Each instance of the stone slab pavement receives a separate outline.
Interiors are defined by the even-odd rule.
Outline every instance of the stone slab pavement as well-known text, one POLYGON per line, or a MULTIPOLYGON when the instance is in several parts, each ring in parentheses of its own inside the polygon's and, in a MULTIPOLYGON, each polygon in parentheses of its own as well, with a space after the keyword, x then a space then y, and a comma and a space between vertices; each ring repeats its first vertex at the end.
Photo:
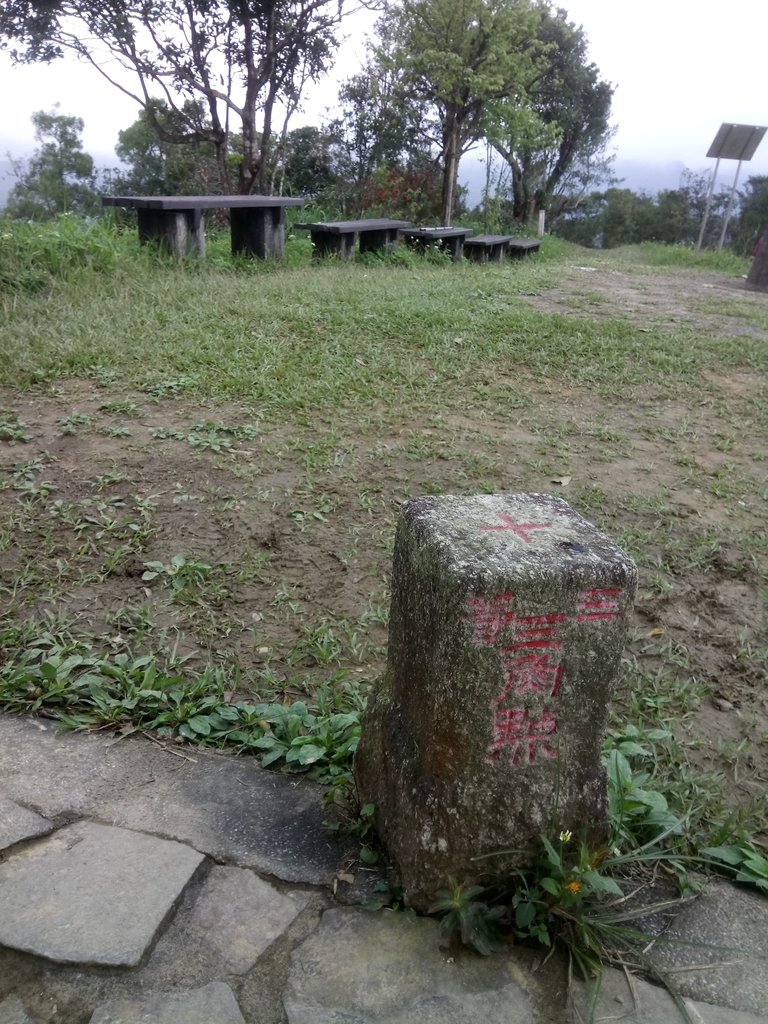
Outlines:
MULTIPOLYGON (((168 749, 140 737, 116 742, 106 734, 73 734, 45 721, 0 715, 0 1024, 439 1024, 565 1024, 590 1020, 621 1020, 633 1024, 671 1024, 684 1018, 664 989, 609 968, 598 992, 569 979, 565 962, 522 947, 488 959, 445 947, 435 920, 385 910, 374 913, 360 906, 378 875, 356 863, 354 844, 323 827, 322 790, 302 779, 263 772, 251 762, 188 747, 168 749)), ((768 900, 715 879, 697 901, 687 905, 655 948, 658 966, 675 979, 694 1024, 757 1024, 768 1021, 768 900)))
POLYGON ((8 848, 23 840, 46 834, 52 830, 54 826, 49 820, 26 808, 20 806, 0 794, 0 851, 8 848))

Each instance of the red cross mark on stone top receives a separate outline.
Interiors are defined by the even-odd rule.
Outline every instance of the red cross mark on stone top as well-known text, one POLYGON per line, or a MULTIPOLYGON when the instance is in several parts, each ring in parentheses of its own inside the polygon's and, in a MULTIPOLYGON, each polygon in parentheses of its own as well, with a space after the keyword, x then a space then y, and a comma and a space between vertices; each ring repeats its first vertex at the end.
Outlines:
POLYGON ((527 543, 531 543, 530 531, 540 529, 549 528, 552 523, 522 523, 518 524, 513 521, 511 517, 500 512, 497 517, 502 521, 502 525, 484 525, 480 527, 484 531, 508 531, 513 533, 527 543))

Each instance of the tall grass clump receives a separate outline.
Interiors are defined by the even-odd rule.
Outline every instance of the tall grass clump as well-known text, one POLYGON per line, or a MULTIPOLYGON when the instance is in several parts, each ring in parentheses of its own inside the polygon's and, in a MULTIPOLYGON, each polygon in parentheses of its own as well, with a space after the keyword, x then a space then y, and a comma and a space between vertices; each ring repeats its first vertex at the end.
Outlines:
POLYGON ((139 243, 130 235, 122 235, 105 219, 87 221, 70 214, 63 214, 56 221, 39 223, 0 218, 0 293, 34 293, 51 289, 58 280, 69 280, 81 270, 112 273, 123 259, 135 253, 139 243))
POLYGON ((710 250, 696 251, 692 246, 680 244, 673 245, 651 242, 644 242, 635 247, 642 262, 652 266, 689 268, 711 270, 738 275, 746 274, 749 268, 750 262, 746 257, 740 256, 729 250, 714 251, 710 250))

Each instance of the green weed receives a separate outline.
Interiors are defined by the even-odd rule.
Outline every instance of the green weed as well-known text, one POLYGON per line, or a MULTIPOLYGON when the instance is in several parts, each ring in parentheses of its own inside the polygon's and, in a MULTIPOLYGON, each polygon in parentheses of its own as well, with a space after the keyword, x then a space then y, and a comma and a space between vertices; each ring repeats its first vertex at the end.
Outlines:
POLYGON ((31 435, 27 432, 25 424, 17 418, 16 414, 9 411, 0 409, 0 441, 12 443, 20 441, 25 443, 31 439, 31 435))
POLYGON ((197 599, 213 571, 213 567, 206 563, 177 553, 166 563, 154 561, 144 563, 145 570, 141 577, 143 581, 148 582, 158 579, 170 587, 176 597, 190 599, 197 599))
POLYGON ((326 692, 315 707, 298 700, 286 705, 227 698, 228 680, 222 667, 206 666, 200 673, 184 672, 177 658, 164 661, 152 653, 134 657, 128 650, 113 654, 99 654, 91 642, 46 629, 36 633, 30 626, 0 626, 0 641, 5 649, 23 642, 22 653, 0 665, 0 709, 33 714, 42 709, 69 729, 118 728, 122 734, 139 731, 170 739, 176 737, 257 755, 262 766, 307 773, 324 783, 351 781, 351 761, 359 739, 360 698, 358 685, 341 687, 331 699, 326 692))

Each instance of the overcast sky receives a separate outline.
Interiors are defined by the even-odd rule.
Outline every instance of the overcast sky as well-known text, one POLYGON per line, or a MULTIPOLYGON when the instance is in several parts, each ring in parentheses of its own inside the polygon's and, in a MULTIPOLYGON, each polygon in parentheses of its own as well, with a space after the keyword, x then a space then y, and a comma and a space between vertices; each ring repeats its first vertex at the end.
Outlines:
MULTIPOLYGON (((715 7, 698 0, 645 0, 633 5, 624 0, 562 0, 571 20, 583 26, 590 41, 590 56, 607 80, 616 85, 612 120, 619 126, 615 144, 621 158, 660 163, 679 161, 696 171, 713 165, 705 155, 721 121, 768 126, 768 81, 767 77, 768 3, 764 0, 733 0, 715 7)), ((15 67, 0 53, 0 92, 3 112, 0 127, 0 152, 29 153, 34 147, 31 113, 61 103, 61 111, 85 119, 84 146, 101 164, 108 163, 119 131, 134 121, 138 111, 132 102, 102 81, 97 72, 67 59, 49 66, 15 67)), ((305 117, 297 117, 293 124, 316 123, 323 110, 335 103, 336 78, 319 87, 308 102, 305 117)), ((345 46, 335 63, 338 79, 350 75, 362 50, 363 26, 345 46)), ((741 175, 768 174, 768 134, 741 175)), ((736 164, 722 163, 719 181, 730 184, 736 164)))

